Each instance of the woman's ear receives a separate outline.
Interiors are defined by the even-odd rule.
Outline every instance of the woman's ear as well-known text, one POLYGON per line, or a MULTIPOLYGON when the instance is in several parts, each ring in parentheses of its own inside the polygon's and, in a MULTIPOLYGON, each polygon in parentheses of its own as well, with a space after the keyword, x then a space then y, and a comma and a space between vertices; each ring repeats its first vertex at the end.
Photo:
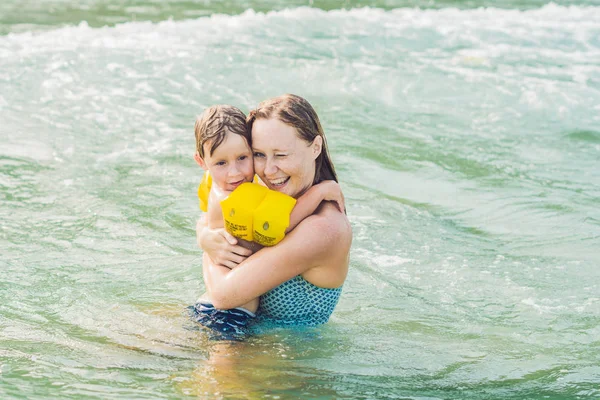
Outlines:
POLYGON ((321 154, 323 142, 323 138, 320 136, 316 136, 313 141, 311 145, 313 152, 314 159, 315 159, 321 154))
POLYGON ((197 164, 202 168, 207 171, 207 167, 205 162, 201 156, 200 158, 199 152, 196 152, 194 155, 194 159, 197 164))

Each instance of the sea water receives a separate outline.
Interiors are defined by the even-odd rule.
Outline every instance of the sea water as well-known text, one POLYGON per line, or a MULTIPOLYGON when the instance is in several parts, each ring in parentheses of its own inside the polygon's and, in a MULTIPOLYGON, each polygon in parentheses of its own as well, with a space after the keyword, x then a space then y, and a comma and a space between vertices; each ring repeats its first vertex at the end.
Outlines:
POLYGON ((597 1, 347 1, 176 1, 108 0, 27 2, 4 0, 0 6, 0 398, 39 399, 265 398, 559 399, 600 397, 600 7, 597 1), (202 172, 194 162, 194 118, 208 105, 227 102, 248 111, 264 99, 285 93, 296 93, 310 100, 321 118, 344 193, 354 235, 349 273, 339 305, 326 326, 302 330, 272 329, 241 344, 217 343, 192 325, 181 311, 203 291, 200 250, 195 245, 194 225, 199 213, 195 191, 202 172))

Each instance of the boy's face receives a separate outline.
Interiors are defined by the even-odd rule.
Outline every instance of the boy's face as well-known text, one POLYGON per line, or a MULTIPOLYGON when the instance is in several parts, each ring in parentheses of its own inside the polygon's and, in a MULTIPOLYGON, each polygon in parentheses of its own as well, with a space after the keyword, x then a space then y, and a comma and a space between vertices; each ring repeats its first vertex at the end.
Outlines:
POLYGON ((244 182, 252 182, 254 175, 254 170, 252 152, 243 136, 232 133, 227 133, 222 143, 209 155, 212 142, 205 143, 203 148, 205 156, 201 165, 204 169, 208 169, 212 177, 213 183, 217 185, 221 190, 228 191, 232 191, 244 182))

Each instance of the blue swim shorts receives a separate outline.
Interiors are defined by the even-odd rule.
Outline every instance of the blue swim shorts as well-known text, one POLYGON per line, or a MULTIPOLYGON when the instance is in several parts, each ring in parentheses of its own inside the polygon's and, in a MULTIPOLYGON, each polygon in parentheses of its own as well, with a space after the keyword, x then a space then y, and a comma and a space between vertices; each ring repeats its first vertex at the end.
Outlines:
POLYGON ((218 340, 228 340, 241 341, 249 335, 249 326, 251 322, 257 315, 241 307, 225 310, 216 309, 211 303, 205 302, 199 302, 192 306, 188 307, 192 319, 204 326, 211 329, 211 339, 218 340))

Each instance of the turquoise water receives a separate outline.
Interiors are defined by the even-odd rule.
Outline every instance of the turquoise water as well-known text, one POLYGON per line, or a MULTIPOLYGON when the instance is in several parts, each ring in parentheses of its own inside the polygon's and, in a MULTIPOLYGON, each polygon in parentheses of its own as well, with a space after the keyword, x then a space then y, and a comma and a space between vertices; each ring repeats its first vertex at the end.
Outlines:
POLYGON ((30 399, 265 398, 557 399, 600 398, 600 5, 595 1, 344 1, 332 2, 232 1, 46 1, 42 3, 10 0, 0 4, 0 397, 30 399), (264 99, 287 91, 307 97, 321 116, 343 188, 354 233, 350 272, 340 302, 328 325, 317 329, 271 331, 238 346, 218 345, 191 328, 181 310, 202 293, 201 260, 192 229, 198 216, 195 189, 202 173, 193 161, 193 119, 207 105, 230 102, 247 111, 264 99))

